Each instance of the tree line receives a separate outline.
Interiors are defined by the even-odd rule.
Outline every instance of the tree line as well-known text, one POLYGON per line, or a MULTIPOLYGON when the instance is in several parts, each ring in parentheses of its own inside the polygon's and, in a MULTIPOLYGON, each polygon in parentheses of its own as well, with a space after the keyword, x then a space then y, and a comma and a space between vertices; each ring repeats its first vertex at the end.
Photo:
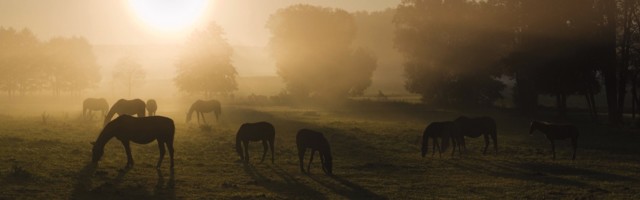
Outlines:
POLYGON ((56 37, 47 41, 40 41, 29 29, 17 30, 10 28, 0 27, 0 72, 0 90, 10 95, 24 94, 38 92, 49 91, 58 96, 62 92, 79 92, 83 90, 96 87, 101 79, 99 71, 99 66, 96 62, 96 58, 92 51, 91 46, 85 38, 79 37, 56 37))

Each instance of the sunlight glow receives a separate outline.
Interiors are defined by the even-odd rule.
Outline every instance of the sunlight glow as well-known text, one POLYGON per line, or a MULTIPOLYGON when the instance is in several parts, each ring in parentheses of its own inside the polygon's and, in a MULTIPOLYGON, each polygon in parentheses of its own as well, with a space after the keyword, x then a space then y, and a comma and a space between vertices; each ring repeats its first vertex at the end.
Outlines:
POLYGON ((140 19, 145 23, 156 29, 164 31, 177 31, 185 28, 195 23, 203 13, 209 0, 129 0, 130 6, 140 19))

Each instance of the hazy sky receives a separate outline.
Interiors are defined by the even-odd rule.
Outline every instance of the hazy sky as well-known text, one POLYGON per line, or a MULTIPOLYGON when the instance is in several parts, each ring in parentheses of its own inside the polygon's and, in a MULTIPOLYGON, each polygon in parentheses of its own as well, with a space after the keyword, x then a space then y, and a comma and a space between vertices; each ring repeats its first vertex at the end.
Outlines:
MULTIPOLYGON (((94 44, 182 44, 187 35, 196 27, 201 27, 209 21, 215 21, 223 27, 231 44, 236 45, 262 46, 266 44, 269 38, 268 31, 264 28, 267 18, 278 9, 291 5, 299 3, 342 8, 348 11, 356 11, 363 10, 374 11, 396 6, 401 0, 209 0, 202 16, 193 26, 185 28, 180 31, 160 31, 151 27, 140 19, 131 7, 128 0, 0 0, 0 27, 29 28, 42 39, 48 39, 54 36, 83 36, 87 38, 94 44)), ((155 0, 159 1, 180 1, 178 0, 155 0)))

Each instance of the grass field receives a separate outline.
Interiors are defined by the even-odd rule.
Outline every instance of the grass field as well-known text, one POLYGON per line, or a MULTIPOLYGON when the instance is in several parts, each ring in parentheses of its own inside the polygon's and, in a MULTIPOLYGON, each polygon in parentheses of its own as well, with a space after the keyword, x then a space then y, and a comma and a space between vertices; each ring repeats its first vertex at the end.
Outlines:
POLYGON ((154 170, 159 152, 155 143, 146 145, 132 144, 132 150, 136 165, 130 170, 120 170, 126 163, 123 146, 116 140, 109 141, 105 149, 105 155, 96 169, 90 165, 91 146, 89 142, 95 140, 101 129, 99 119, 89 123, 76 119, 75 114, 53 115, 44 124, 40 115, 0 115, 0 199, 387 199, 640 199, 640 134, 633 131, 608 128, 578 115, 569 117, 573 123, 579 124, 581 134, 576 162, 572 161, 569 141, 557 143, 558 160, 552 161, 549 145, 543 134, 528 135, 528 124, 531 119, 498 110, 461 113, 456 111, 432 109, 406 104, 389 104, 364 103, 346 110, 333 108, 321 109, 308 107, 242 106, 225 106, 221 120, 205 131, 194 124, 184 124, 184 111, 166 112, 159 110, 157 114, 171 116, 176 121, 175 170, 171 172, 168 165, 168 155, 161 170, 154 170), (428 122, 453 119, 462 114, 473 116, 486 115, 494 117, 498 121, 499 152, 480 153, 484 142, 480 138, 467 140, 468 153, 451 157, 448 152, 441 157, 437 156, 420 157, 418 139, 428 122), (334 177, 323 175, 317 155, 309 176, 299 171, 294 133, 300 128, 309 128, 324 132, 332 146, 334 158, 334 177), (241 163, 234 149, 235 132, 242 122, 269 121, 276 127, 275 163, 259 163, 263 145, 253 142, 250 149, 251 165, 241 163))

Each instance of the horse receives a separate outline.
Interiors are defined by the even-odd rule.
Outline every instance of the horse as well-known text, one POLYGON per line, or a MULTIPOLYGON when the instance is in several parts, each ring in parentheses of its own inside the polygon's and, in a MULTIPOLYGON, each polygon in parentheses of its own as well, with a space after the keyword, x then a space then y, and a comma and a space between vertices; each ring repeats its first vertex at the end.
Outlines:
POLYGON ((200 122, 200 116, 202 116, 203 123, 207 124, 206 123, 204 115, 204 113, 208 113, 213 111, 216 117, 216 121, 218 121, 219 116, 221 113, 221 106, 219 101, 215 100, 204 101, 202 100, 196 100, 191 106, 187 115, 186 123, 190 123, 191 117, 194 111, 195 111, 198 119, 198 125, 200 122))
POLYGON ((160 116, 140 117, 136 118, 129 115, 121 115, 114 120, 108 123, 103 129, 95 142, 92 142, 93 146, 92 153, 92 162, 96 165, 103 155, 105 146, 108 141, 114 137, 121 141, 125 149, 127 157, 127 163, 125 168, 133 167, 134 163, 131 153, 130 145, 130 141, 140 144, 148 144, 157 139, 160 156, 156 166, 157 169, 159 169, 163 160, 165 152, 165 144, 168 149, 170 157, 170 166, 172 170, 174 166, 174 149, 173 145, 174 141, 175 128, 173 120, 169 118, 160 116))
POLYGON ((577 140, 579 135, 579 131, 574 125, 568 124, 557 124, 540 121, 532 121, 530 127, 530 134, 531 136, 536 129, 545 134, 546 138, 550 141, 552 149, 553 157, 554 161, 556 157, 554 140, 560 140, 571 139, 572 146, 573 150, 573 155, 572 159, 575 160, 576 154, 577 144, 577 140))
POLYGON ((453 146, 452 157, 455 151, 455 147, 457 146, 459 151, 462 143, 463 143, 463 139, 458 130, 454 122, 448 121, 444 121, 440 122, 433 122, 428 125, 423 132, 422 143, 421 147, 422 157, 424 157, 428 152, 428 142, 430 137, 433 141, 433 151, 432 155, 434 155, 437 149, 441 157, 442 152, 446 150, 448 146, 449 139, 452 138, 453 146), (441 139, 443 146, 438 143, 438 139, 441 139))
MULTIPOLYGON (((489 117, 484 117, 470 118, 465 116, 461 116, 454 121, 458 125, 462 135, 467 137, 476 138, 480 136, 480 135, 484 135, 485 143, 485 147, 483 153, 485 155, 490 144, 489 137, 493 140, 494 148, 496 152, 498 151, 497 142, 497 126, 495 120, 489 117)), ((466 150, 466 146, 463 139, 462 147, 466 150)))
POLYGON ((318 151, 320 156, 322 166, 322 170, 328 175, 332 175, 332 157, 329 143, 322 133, 307 129, 302 129, 297 132, 296 141, 298 152, 300 168, 301 172, 305 173, 303 166, 303 161, 305 153, 307 148, 311 149, 311 155, 308 166, 307 171, 310 174, 310 166, 315 152, 318 151))
POLYGON ((236 150, 240 157, 242 161, 249 162, 248 146, 250 141, 262 141, 263 146, 264 148, 261 163, 264 161, 267 151, 268 147, 270 147, 272 156, 272 164, 274 161, 274 149, 275 129, 271 123, 265 122, 259 122, 255 123, 246 123, 242 124, 238 131, 236 135, 236 150))
POLYGON ((119 115, 137 115, 137 117, 145 117, 146 111, 146 107, 145 102, 139 99, 135 99, 131 100, 120 99, 114 104, 112 106, 107 115, 105 116, 104 123, 105 126, 110 122, 112 117, 117 113, 119 115))
POLYGON ((155 100, 153 99, 148 99, 146 103, 146 108, 148 112, 148 116, 155 116, 156 114, 157 108, 157 104, 155 100))
POLYGON ((102 111, 102 116, 106 116, 105 115, 109 109, 109 106, 105 98, 88 98, 83 101, 83 118, 87 119, 86 118, 91 115, 91 111, 102 111))

